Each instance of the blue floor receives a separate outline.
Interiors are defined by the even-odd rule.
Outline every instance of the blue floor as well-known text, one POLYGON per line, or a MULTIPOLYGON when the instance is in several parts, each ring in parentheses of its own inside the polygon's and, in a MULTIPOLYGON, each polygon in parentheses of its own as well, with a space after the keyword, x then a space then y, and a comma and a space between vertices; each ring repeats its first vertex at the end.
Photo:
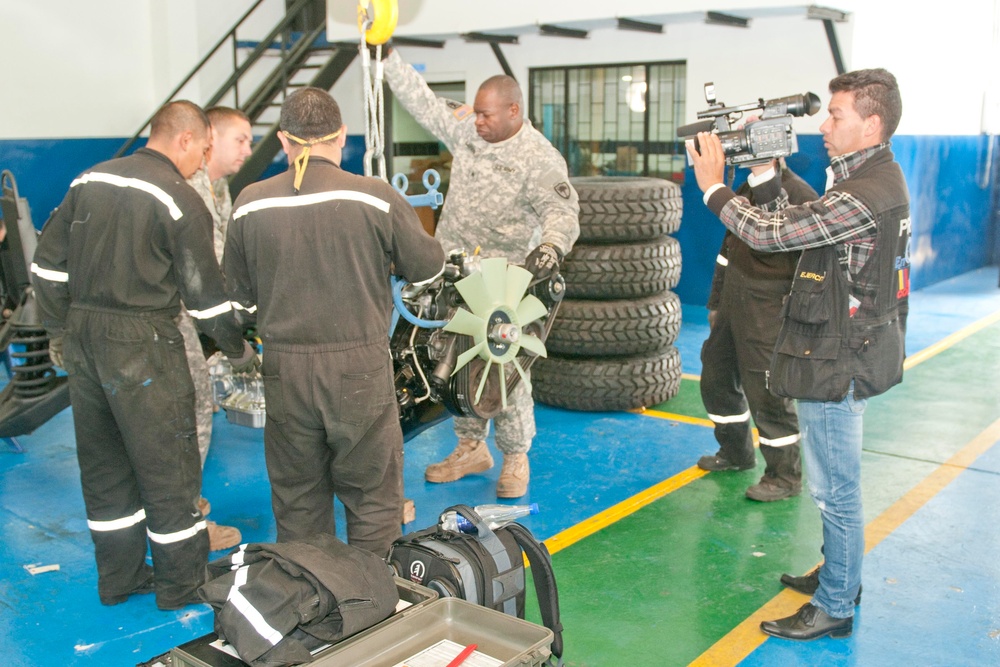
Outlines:
MULTIPOLYGON (((137 596, 113 608, 98 603, 92 547, 84 516, 70 411, 65 410, 29 436, 18 438, 25 453, 0 450, 0 666, 46 667, 50 665, 134 665, 212 630, 212 613, 206 605, 176 612, 158 612, 151 596, 137 596)), ((872 551, 869 558, 894 576, 865 585, 865 606, 851 642, 829 641, 821 661, 799 644, 767 640, 740 665, 900 665, 1000 664, 1000 477, 1000 447, 994 446, 872 551), (927 657, 927 662, 897 661, 893 648, 903 644, 927 657), (901 606, 911 612, 905 625, 892 622, 901 606), (950 663, 954 643, 961 643, 962 658, 950 663)), ((538 502, 542 513, 523 522, 544 540, 689 468, 698 456, 716 451, 710 428, 633 413, 580 413, 538 406, 538 434, 532 456, 532 490, 523 502, 538 502)), ((222 413, 216 415, 213 443, 205 470, 204 494, 212 503, 211 519, 239 527, 246 541, 273 541, 275 532, 263 459, 262 431, 229 424, 222 413)), ((917 292, 912 297, 907 352, 916 353, 1000 310, 996 268, 986 268, 917 292)), ((493 502, 498 468, 445 486, 423 482, 423 467, 447 454, 454 443, 449 423, 441 423, 406 444, 406 495, 415 501, 418 518, 405 529, 426 527, 449 504, 493 502)), ((679 346, 685 374, 700 375, 699 348, 708 331, 704 308, 686 306, 679 346)), ((932 458, 920 463, 932 469, 943 461, 932 458)))

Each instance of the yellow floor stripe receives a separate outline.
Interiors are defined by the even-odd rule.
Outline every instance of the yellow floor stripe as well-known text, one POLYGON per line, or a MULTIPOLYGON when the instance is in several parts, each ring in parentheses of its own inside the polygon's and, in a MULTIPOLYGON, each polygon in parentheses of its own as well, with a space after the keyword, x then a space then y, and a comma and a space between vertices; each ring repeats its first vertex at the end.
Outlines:
POLYGON ((1000 321, 1000 312, 997 312, 961 329, 938 342, 906 358, 904 365, 904 370, 908 370, 956 344, 960 341, 999 321, 1000 321))
POLYGON ((707 419, 687 416, 673 413, 669 413, 650 409, 645 409, 639 413, 659 418, 690 424, 701 426, 705 426, 714 428, 714 423, 707 419))
MULTIPOLYGON (((1000 419, 975 439, 866 527, 866 552, 879 543, 951 481, 1000 438, 1000 419)), ((810 597, 785 589, 691 663, 692 667, 728 667, 738 664, 768 638, 759 631, 760 621, 791 615, 810 597)), ((545 540, 549 552, 553 554, 637 511, 643 507, 704 476, 707 472, 694 466, 620 503, 545 540)), ((907 358, 903 369, 909 369, 927 360, 986 327, 1000 321, 1000 311, 972 324, 907 358)), ((639 414, 690 424, 715 428, 711 420, 649 409, 633 411, 639 414)), ((682 373, 682 379, 700 381, 700 376, 682 373)))
MULTIPOLYGON (((1000 420, 997 420, 958 452, 866 526, 866 554, 971 465, 973 461, 1000 440, 1000 420)), ((791 615, 808 600, 808 596, 786 589, 736 627, 691 663, 689 667, 730 667, 736 665, 748 656, 768 638, 758 629, 761 622, 791 615)))
POLYGON ((694 466, 585 520, 545 540, 549 552, 553 554, 629 515, 672 492, 704 476, 707 472, 694 466))

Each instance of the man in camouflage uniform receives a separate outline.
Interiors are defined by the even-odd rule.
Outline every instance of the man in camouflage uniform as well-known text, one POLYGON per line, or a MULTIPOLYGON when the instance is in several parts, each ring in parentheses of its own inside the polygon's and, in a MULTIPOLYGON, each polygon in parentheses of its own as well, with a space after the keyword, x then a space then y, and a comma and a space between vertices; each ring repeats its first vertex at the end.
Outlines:
MULTIPOLYGON (((448 195, 435 235, 445 250, 482 248, 482 257, 505 257, 511 264, 522 264, 538 278, 547 278, 556 273, 562 258, 570 251, 579 234, 579 206, 577 194, 570 184, 564 158, 522 115, 523 97, 517 82, 509 76, 494 76, 480 85, 473 107, 436 97, 419 74, 392 49, 385 63, 385 77, 397 99, 421 125, 440 139, 454 156, 448 195)), ((494 419, 496 444, 505 457, 497 488, 497 497, 514 498, 526 495, 529 478, 528 451, 536 431, 529 385, 522 381, 508 397, 508 407, 494 419)), ((428 466, 424 475, 429 482, 445 483, 493 467, 493 460, 485 441, 490 422, 474 418, 455 418, 458 446, 445 460, 428 466)))
MULTIPOLYGON (((214 107, 205 111, 211 124, 212 148, 206 163, 187 181, 202 197, 212 216, 214 225, 214 247, 217 260, 221 265, 225 244, 225 234, 232 208, 232 202, 227 178, 237 172, 251 152, 252 130, 249 119, 241 110, 225 107, 214 107)), ((191 318, 183 308, 175 321, 184 338, 186 352, 195 388, 197 437, 202 466, 204 466, 211 440, 213 416, 215 409, 209 369, 201 342, 191 318)), ((219 525, 210 521, 208 527, 211 551, 227 549, 240 543, 242 535, 236 527, 219 525)), ((199 508, 204 516, 209 513, 212 505, 202 496, 199 500, 199 508)))

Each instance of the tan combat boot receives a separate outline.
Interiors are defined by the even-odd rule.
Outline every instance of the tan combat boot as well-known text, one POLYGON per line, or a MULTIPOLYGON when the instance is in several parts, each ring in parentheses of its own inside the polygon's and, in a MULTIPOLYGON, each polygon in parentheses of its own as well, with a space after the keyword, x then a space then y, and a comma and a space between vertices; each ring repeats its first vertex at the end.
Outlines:
POLYGON ((212 521, 207 521, 207 527, 210 543, 210 551, 218 551, 232 548, 241 543, 242 537, 241 532, 235 527, 219 525, 212 521))
POLYGON ((516 453, 514 454, 505 454, 502 470, 497 485, 497 498, 518 498, 526 495, 530 474, 528 458, 526 453, 516 453))
POLYGON ((429 465, 425 471, 425 478, 428 482, 441 483, 455 481, 469 474, 478 473, 492 468, 494 464, 493 459, 485 442, 480 440, 460 439, 458 447, 442 461, 429 465))

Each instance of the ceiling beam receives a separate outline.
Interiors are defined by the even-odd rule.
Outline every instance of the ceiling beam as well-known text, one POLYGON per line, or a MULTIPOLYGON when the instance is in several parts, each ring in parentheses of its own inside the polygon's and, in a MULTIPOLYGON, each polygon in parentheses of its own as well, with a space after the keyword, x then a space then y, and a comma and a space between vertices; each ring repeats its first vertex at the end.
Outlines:
POLYGON ((815 6, 808 6, 806 17, 810 19, 825 20, 829 20, 839 22, 844 22, 848 20, 848 13, 838 10, 830 8, 815 6))
POLYGON ((707 11, 705 17, 705 23, 710 24, 745 28, 749 27, 749 19, 713 11, 707 11))
POLYGON ((663 34, 664 28, 662 24, 653 23, 624 18, 617 18, 617 28, 620 30, 628 30, 663 34))
POLYGON ((564 37, 580 39, 584 39, 588 37, 588 31, 562 27, 549 24, 540 24, 539 28, 541 35, 564 37))
POLYGON ((393 36, 392 39, 392 44, 398 46, 406 46, 421 47, 441 49, 445 47, 445 41, 423 39, 411 37, 393 36))
POLYGON ((518 44, 518 37, 514 35, 490 34, 478 32, 460 34, 461 38, 468 42, 485 42, 503 44, 518 44))

